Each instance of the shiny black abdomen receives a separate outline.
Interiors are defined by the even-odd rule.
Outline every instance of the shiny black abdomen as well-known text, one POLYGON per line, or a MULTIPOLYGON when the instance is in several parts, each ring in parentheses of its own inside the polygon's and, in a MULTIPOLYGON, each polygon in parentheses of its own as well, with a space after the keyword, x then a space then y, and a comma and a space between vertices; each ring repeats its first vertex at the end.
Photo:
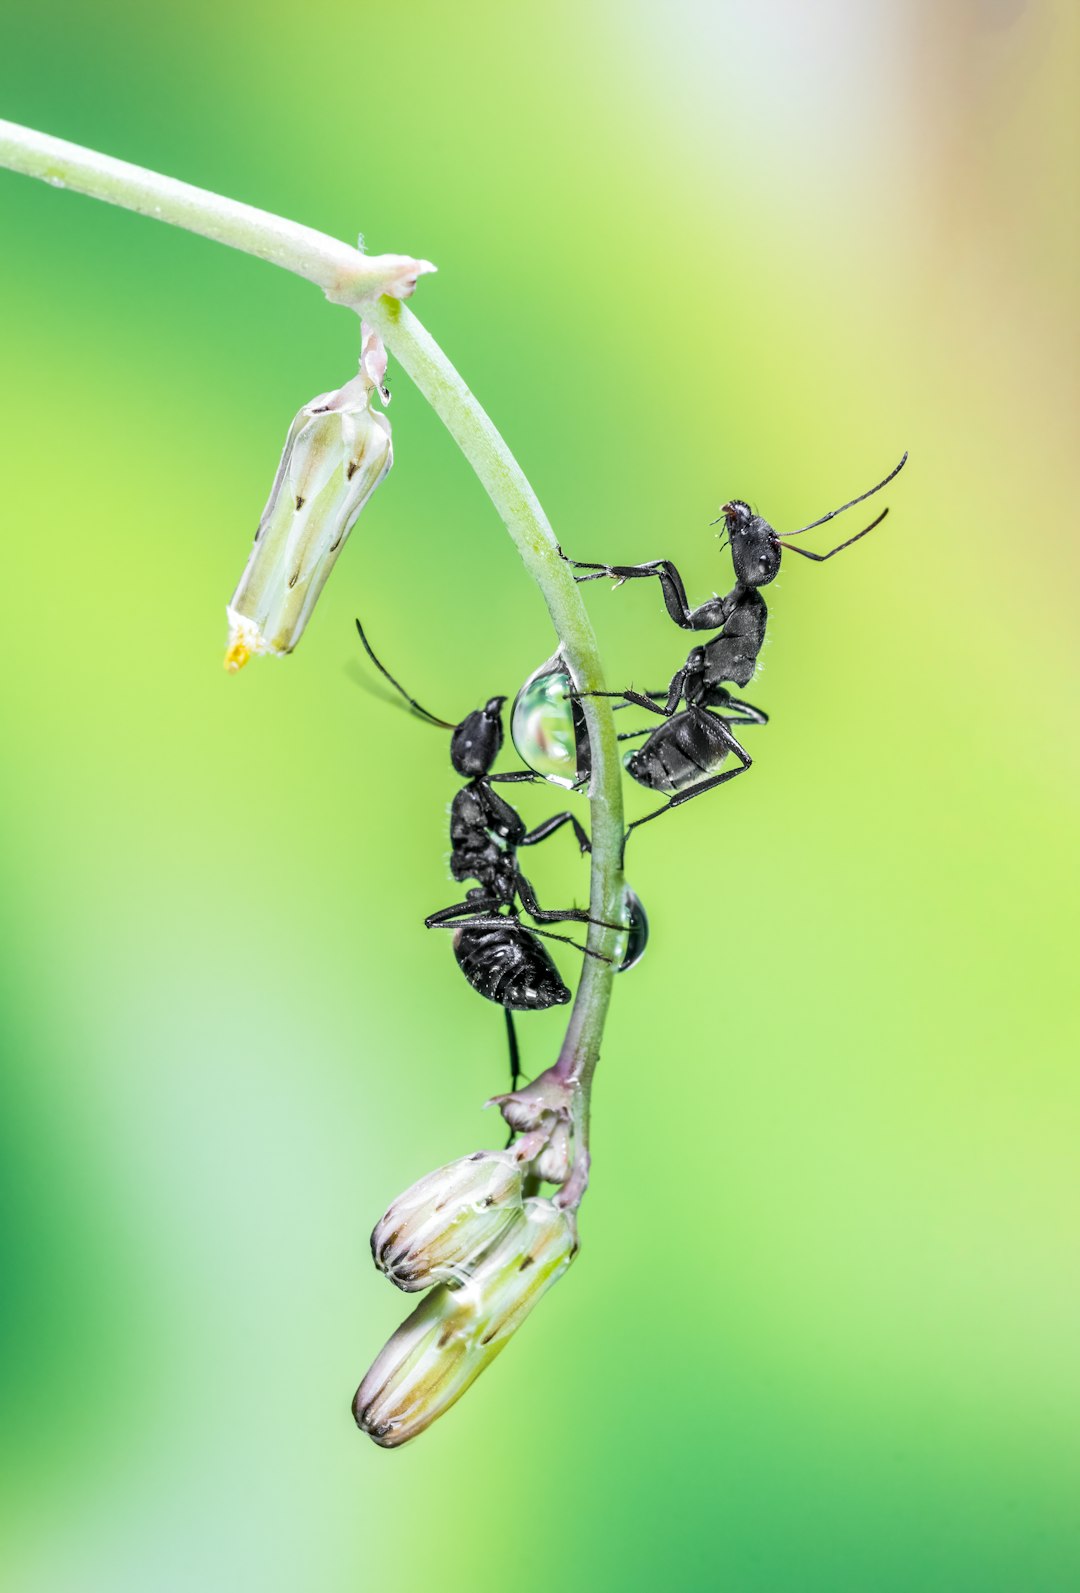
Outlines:
POLYGON ((495 925, 463 927, 454 934, 454 948, 459 966, 474 989, 489 1000, 515 1011, 544 1009, 569 1002, 570 994, 551 958, 540 941, 515 919, 507 918, 495 925))
POLYGON ((715 772, 732 749, 720 726, 719 719, 706 711, 692 709, 674 715, 659 726, 627 761, 627 770, 636 781, 650 789, 673 795, 686 789, 715 772))

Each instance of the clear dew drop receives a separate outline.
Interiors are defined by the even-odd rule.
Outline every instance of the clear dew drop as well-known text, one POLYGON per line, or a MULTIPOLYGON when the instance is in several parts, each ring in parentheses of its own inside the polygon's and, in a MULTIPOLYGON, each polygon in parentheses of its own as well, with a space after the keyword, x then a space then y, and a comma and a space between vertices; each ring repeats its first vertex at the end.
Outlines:
POLYGON ((589 775, 588 741, 581 708, 567 697, 571 682, 561 656, 556 654, 533 672, 517 693, 511 715, 511 736, 517 752, 527 766, 554 783, 571 789, 589 775))
POLYGON ((648 919, 640 899, 633 890, 627 887, 624 897, 624 910, 629 920, 629 928, 626 951, 616 972, 623 972, 635 965, 642 957, 647 946, 649 931, 648 919))

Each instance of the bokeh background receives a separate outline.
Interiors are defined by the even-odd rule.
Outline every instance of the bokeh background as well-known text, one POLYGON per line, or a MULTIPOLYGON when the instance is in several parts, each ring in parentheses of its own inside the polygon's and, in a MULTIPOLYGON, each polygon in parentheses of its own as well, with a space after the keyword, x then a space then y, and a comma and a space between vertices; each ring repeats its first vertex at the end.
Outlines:
MULTIPOLYGON (((447 745, 372 690, 351 629, 355 612, 414 693, 451 717, 520 681, 552 648, 547 618, 486 498, 406 378, 391 371, 397 466, 358 526, 297 655, 225 677, 223 616, 294 409, 355 369, 356 323, 302 282, 207 242, 0 172, 2 592, 3 1458, 0 1581, 19 1593, 441 1589, 1068 1590, 1080 1583, 1075 945, 1070 852, 1077 772, 1068 714, 1076 671, 1075 378, 1077 11, 1064 0, 507 4, 156 5, 9 8, 0 27, 1 113, 351 237, 437 261, 413 303, 517 449, 565 545, 583 558, 675 557, 700 596, 731 584, 707 521, 735 493, 789 528, 871 484, 909 447, 886 527, 827 567, 790 559, 770 595, 771 637, 752 697, 771 713, 749 777, 636 838, 631 873, 654 924, 647 960, 617 988, 597 1086, 593 1176, 578 1265, 460 1406, 413 1447, 387 1455, 354 1431, 348 1399, 402 1307, 367 1261, 366 1235, 388 1198, 425 1169, 496 1139, 480 1104, 505 1077, 501 1016, 472 995, 422 916, 454 898, 446 869, 447 745)), ((613 681, 666 679, 688 646, 646 583, 587 592, 613 681)), ((541 897, 585 899, 568 836, 534 858, 541 897)), ((553 1059, 565 1017, 521 1022, 530 1072, 553 1059)))

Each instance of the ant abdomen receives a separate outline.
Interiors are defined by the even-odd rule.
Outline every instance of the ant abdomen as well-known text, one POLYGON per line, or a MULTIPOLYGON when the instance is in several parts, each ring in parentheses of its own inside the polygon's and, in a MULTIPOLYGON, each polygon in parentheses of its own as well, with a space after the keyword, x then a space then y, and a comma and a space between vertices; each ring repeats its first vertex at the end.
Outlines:
POLYGON ((470 985, 485 998, 514 1011, 540 1010, 569 1002, 571 995, 546 949, 515 920, 508 918, 497 924, 464 927, 454 933, 453 942, 457 961, 470 985))
POLYGON ((674 795, 688 789, 717 770, 733 749, 731 736, 720 717, 707 711, 691 709, 668 719, 650 735, 647 741, 627 758, 626 767, 633 779, 647 788, 669 795, 674 795))

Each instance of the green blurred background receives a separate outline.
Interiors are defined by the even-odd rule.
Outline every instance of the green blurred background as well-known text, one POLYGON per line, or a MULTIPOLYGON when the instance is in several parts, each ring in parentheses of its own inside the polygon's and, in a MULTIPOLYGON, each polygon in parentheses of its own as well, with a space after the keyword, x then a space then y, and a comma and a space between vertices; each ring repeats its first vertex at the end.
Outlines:
MULTIPOLYGON (((370 690, 351 626, 355 612, 414 693, 452 717, 519 682, 552 648, 548 620, 491 508, 435 418, 392 365, 396 468, 359 524, 296 656, 223 674, 224 616, 293 411, 355 370, 356 323, 299 280, 175 230, 0 172, 3 518, 3 1435, 0 1582, 18 1591, 447 1589, 1054 1590, 1080 1586, 1077 1111, 1069 838, 1078 770, 1065 715, 1075 677, 1076 8, 1021 0, 509 5, 75 5, 9 9, 0 25, 1 113, 383 249, 436 260, 413 303, 516 448, 566 546, 583 558, 675 557, 699 597, 731 583, 707 524, 725 495, 745 495, 786 528, 868 486, 910 447, 883 530, 825 568, 790 559, 770 597, 770 642, 751 696, 774 717, 753 739, 753 775, 635 839, 631 873, 654 925, 647 960, 617 988, 597 1088, 592 1180, 578 1265, 468 1399, 411 1448, 387 1455, 355 1433, 347 1403, 403 1304, 367 1262, 367 1232, 391 1195, 428 1168, 497 1138, 479 1104, 505 1077, 501 1016, 470 993, 424 914, 447 902, 447 745, 370 690)), ((613 682, 665 680, 688 646, 647 583, 587 590, 613 682)), ((569 836, 534 860, 542 899, 585 898, 569 836)), ((565 1020, 557 1011, 520 1023, 530 1072, 552 1061, 565 1020)))

